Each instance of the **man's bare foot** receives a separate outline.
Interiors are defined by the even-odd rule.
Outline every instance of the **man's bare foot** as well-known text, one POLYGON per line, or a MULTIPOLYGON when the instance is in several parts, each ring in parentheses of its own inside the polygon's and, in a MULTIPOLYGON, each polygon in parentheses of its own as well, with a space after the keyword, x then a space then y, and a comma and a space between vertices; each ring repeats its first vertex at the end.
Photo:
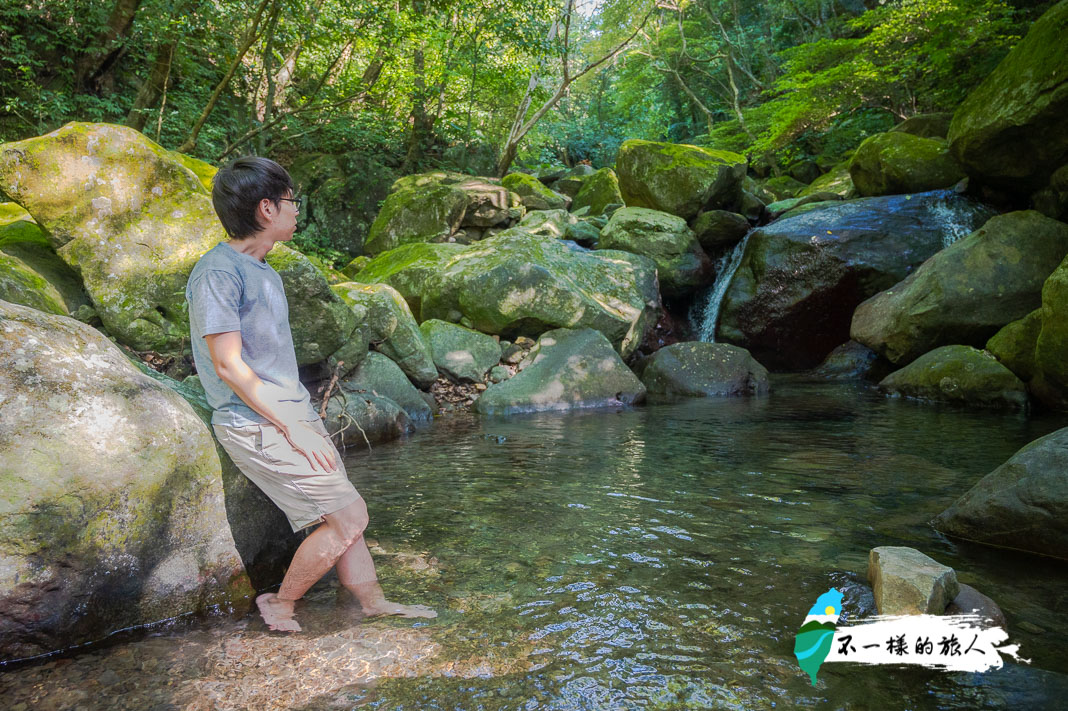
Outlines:
POLYGON ((384 616, 399 616, 409 618, 433 618, 437 617, 437 612, 428 606, 422 605, 404 605, 383 600, 371 607, 363 606, 363 612, 367 617, 384 616))
POLYGON ((279 599, 275 593, 266 593, 256 597, 256 602, 263 620, 271 630, 291 632, 300 632, 301 628, 294 618, 294 602, 279 599))

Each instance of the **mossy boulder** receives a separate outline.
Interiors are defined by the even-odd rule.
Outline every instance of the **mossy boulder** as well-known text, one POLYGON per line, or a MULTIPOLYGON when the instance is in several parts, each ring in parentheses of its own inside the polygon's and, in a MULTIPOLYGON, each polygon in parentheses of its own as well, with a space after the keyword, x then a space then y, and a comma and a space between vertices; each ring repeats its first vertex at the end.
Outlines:
POLYGON ((762 187, 774 197, 774 201, 782 200, 795 197, 801 191, 805 189, 808 185, 788 175, 769 178, 762 183, 762 187))
POLYGON ((385 355, 372 352, 362 361, 358 367, 341 382, 341 386, 345 391, 360 394, 368 393, 391 400, 402 408, 412 422, 427 422, 432 416, 431 409, 418 390, 414 387, 398 364, 385 355))
POLYGON ((851 178, 859 196, 873 196, 922 192, 951 187, 966 176, 950 153, 947 144, 942 140, 923 138, 909 133, 892 131, 871 136, 861 143, 855 152, 849 164, 851 178))
POLYGON ((912 116, 893 127, 890 131, 906 133, 923 138, 936 138, 945 139, 948 133, 953 114, 949 112, 932 112, 912 116))
POLYGON ((721 306, 716 340, 746 347, 758 361, 771 368, 807 369, 818 365, 834 347, 848 340, 853 311, 862 301, 896 284, 943 247, 948 235, 971 233, 990 217, 990 211, 950 191, 940 191, 909 196, 890 196, 808 205, 805 212, 784 217, 749 234, 738 268, 727 287, 721 306))
POLYGON ((871 348, 895 364, 904 364, 938 346, 954 344, 982 346, 1005 324, 1023 317, 1040 306, 1042 285, 1068 252, 1068 225, 1048 218, 1034 211, 1021 211, 993 217, 978 230, 934 255, 901 282, 861 303, 853 315, 850 338, 871 348))
POLYGON ((636 207, 626 207, 616 211, 602 230, 598 242, 600 248, 626 251, 648 257, 656 263, 662 293, 668 296, 679 296, 690 292, 708 281, 712 265, 683 218, 660 211, 636 207))
MULTIPOLYGON (((394 440, 414 432, 414 426, 404 409, 390 398, 368 389, 358 381, 347 379, 338 381, 338 385, 331 393, 323 421, 328 431, 343 452, 350 447, 358 450, 369 449, 375 444, 394 440)), ((316 411, 321 411, 322 401, 313 401, 316 411)))
POLYGON ((1068 223, 1068 163, 1054 172, 1047 187, 1033 194, 1031 198, 1031 203, 1034 208, 1047 216, 1068 223))
POLYGON ((0 252, 0 300, 24 305, 48 313, 70 315, 60 293, 46 280, 19 258, 0 252))
POLYGON ((456 382, 482 382, 489 369, 498 364, 501 356, 501 348, 497 340, 491 336, 451 323, 435 319, 430 319, 423 322, 420 327, 423 337, 429 346, 436 366, 441 373, 456 382))
POLYGON ((596 171, 590 165, 582 164, 578 164, 560 176, 552 183, 551 187, 555 191, 568 196, 574 199, 577 195, 586 179, 596 171))
POLYGON ((516 228, 532 234, 551 237, 559 239, 567 238, 570 227, 578 223, 578 219, 566 210, 560 209, 542 210, 530 212, 521 219, 516 228))
POLYGON ((993 546, 1043 555, 1068 561, 1068 428, 1063 428, 1036 440, 1023 447, 1002 465, 985 476, 932 522, 936 529, 950 536, 993 546))
POLYGON ((655 264, 648 258, 613 250, 586 251, 549 237, 537 236, 513 228, 460 251, 426 279, 420 314, 421 319, 435 318, 459 323, 486 333, 497 334, 510 340, 519 335, 532 337, 556 327, 589 327, 603 332, 625 357, 638 347, 647 329, 654 324, 660 307, 655 264))
MULTIPOLYGON (((289 306, 289 318, 298 364, 305 365, 322 361, 350 343, 357 331, 357 320, 350 308, 334 293, 321 273, 304 255, 282 244, 278 244, 266 255, 266 261, 282 278, 289 306)), ((365 340, 360 348, 346 348, 349 366, 354 367, 366 352, 365 340)))
POLYGON ((582 180, 581 187, 576 194, 572 206, 572 210, 577 210, 588 206, 590 215, 598 215, 603 214, 606 207, 612 204, 623 204, 624 200, 620 187, 619 179, 615 171, 610 168, 602 168, 582 180))
POLYGON ((639 402, 645 397, 645 387, 623 362, 603 334, 592 329, 556 329, 544 333, 520 366, 520 371, 508 380, 490 386, 477 401, 475 406, 478 412, 489 415, 505 415, 530 412, 598 407, 618 407, 639 402))
POLYGON ((949 345, 930 351, 903 368, 890 374, 879 383, 879 390, 891 395, 977 407, 1017 410, 1026 409, 1028 404, 1026 387, 1023 382, 989 353, 965 345, 949 345))
POLYGON ((747 219, 742 215, 724 210, 710 210, 699 215, 693 223, 692 228, 701 247, 709 254, 715 254, 735 245, 747 234, 751 227, 747 219))
POLYGON ((205 192, 209 195, 211 194, 214 177, 218 171, 218 168, 206 162, 185 154, 175 151, 168 151, 168 155, 193 173, 201 184, 205 192))
POLYGON ((535 177, 524 173, 511 173, 501 180, 503 187, 519 195, 523 205, 529 210, 545 210, 566 209, 571 201, 570 197, 554 192, 535 177))
POLYGON ((869 348, 854 341, 848 341, 834 349, 812 373, 816 377, 829 380, 857 380, 861 379, 874 380, 880 379, 886 375, 892 367, 887 365, 885 361, 880 360, 877 354, 869 348))
POLYGON ((407 303, 399 292, 387 284, 367 284, 352 282, 346 282, 332 287, 333 291, 349 306, 355 316, 358 327, 375 349, 394 361, 409 378, 421 388, 428 388, 436 379, 438 375, 431 352, 407 303))
POLYGON ((745 349, 727 344, 698 342, 681 342, 660 349, 650 356, 641 373, 641 378, 650 396, 714 397, 719 396, 759 395, 769 392, 768 371, 751 357, 745 349))
POLYGON ((371 227, 363 250, 370 255, 376 255, 406 244, 439 240, 446 238, 458 229, 464 217, 468 203, 468 196, 462 189, 453 185, 432 184, 424 187, 405 188, 392 193, 386 198, 379 213, 371 227))
POLYGON ((769 220, 772 221, 781 217, 793 214, 798 214, 798 209, 809 205, 824 202, 833 202, 841 199, 838 195, 828 192, 810 194, 802 197, 797 197, 779 201, 767 205, 766 210, 769 220))
POLYGON ((228 525, 218 456, 209 430, 181 396, 141 374, 114 344, 93 328, 71 319, 0 301, 0 492, 3 570, 0 579, 0 660, 9 661, 97 640, 118 630, 219 607, 247 609, 252 591, 228 525))
POLYGON ((1029 381, 1035 373, 1035 351, 1042 324, 1041 316, 1042 312, 1040 307, 1022 318, 1005 325, 986 342, 985 349, 1022 380, 1029 381))
POLYGON ((1060 410, 1068 410, 1068 320, 1065 316, 1068 312, 1068 258, 1066 258, 1048 278, 1042 287, 1041 312, 1041 323, 1034 354, 1034 376, 1030 384, 1033 394, 1047 406, 1060 410))
POLYGON ((728 209, 738 201, 747 164, 745 157, 734 152, 708 149, 695 146, 629 139, 620 146, 616 167, 622 195, 627 206, 649 208, 673 214, 688 220, 704 209, 728 209))
POLYGON ((1053 172, 1068 162, 1068 59, 1068 0, 1061 0, 1032 24, 1027 34, 956 110, 947 136, 953 153, 973 181, 1023 198, 1045 186, 1053 172))
POLYGON ((837 164, 796 194, 798 198, 820 193, 833 193, 844 199, 856 198, 857 194, 850 171, 850 161, 847 160, 837 164))
POLYGON ((386 252, 374 258, 352 277, 354 281, 365 283, 384 283, 397 290, 404 297, 415 317, 420 318, 422 300, 430 277, 442 270, 451 259, 467 249, 464 245, 447 243, 435 244, 413 243, 386 252))
POLYGON ((107 124, 72 123, 43 136, 0 145, 0 190, 28 210, 44 229, 55 252, 78 273, 106 330, 121 342, 137 350, 177 355, 188 342, 189 332, 184 295, 185 282, 197 259, 224 237, 210 199, 198 177, 170 153, 131 128, 107 124))
POLYGON ((95 318, 95 312, 77 274, 55 252, 44 233, 26 212, 12 203, 8 203, 22 214, 12 210, 5 211, 12 219, 6 221, 0 214, 0 259, 11 258, 17 270, 24 274, 16 279, 22 286, 5 288, 0 285, 0 299, 21 303, 47 312, 68 315, 87 322, 95 318), (27 286, 31 291, 25 302, 14 296, 16 290, 25 293, 27 286), (33 300, 41 299, 41 306, 34 305, 33 300))
POLYGON ((14 222, 23 221, 33 223, 33 216, 21 206, 16 203, 10 202, 0 202, 0 226, 8 225, 14 222))

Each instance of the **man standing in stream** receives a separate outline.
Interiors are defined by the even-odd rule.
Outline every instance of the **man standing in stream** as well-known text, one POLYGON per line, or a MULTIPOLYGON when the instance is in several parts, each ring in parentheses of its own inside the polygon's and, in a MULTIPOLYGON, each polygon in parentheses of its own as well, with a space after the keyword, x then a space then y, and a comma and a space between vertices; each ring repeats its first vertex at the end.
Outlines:
POLYGON ((341 584, 357 598, 367 616, 436 617, 436 612, 422 605, 403 605, 386 601, 362 533, 369 521, 365 502, 349 480, 339 454, 310 402, 310 394, 298 379, 297 363, 288 317, 288 306, 280 275, 263 259, 276 243, 292 240, 301 199, 294 196, 291 178, 280 165, 262 157, 241 158, 220 169, 213 181, 213 205, 230 239, 215 246, 198 260, 186 287, 194 360, 213 412, 212 425, 218 439, 240 470, 282 509, 295 532, 317 525, 297 549, 278 592, 259 595, 256 602, 264 621, 273 630, 300 631, 294 616, 294 604, 335 565, 341 584))

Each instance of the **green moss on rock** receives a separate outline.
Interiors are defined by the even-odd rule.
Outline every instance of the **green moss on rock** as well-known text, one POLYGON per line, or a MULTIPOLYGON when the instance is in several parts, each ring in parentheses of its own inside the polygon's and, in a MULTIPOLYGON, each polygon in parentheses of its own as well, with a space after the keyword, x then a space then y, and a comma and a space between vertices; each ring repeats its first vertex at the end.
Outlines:
POLYGON ((1041 309, 1039 308, 1022 318, 1005 325, 986 344, 985 349, 993 355, 1022 380, 1027 381, 1033 377, 1035 369, 1035 350, 1041 327, 1041 309))
POLYGON ((869 137, 857 149, 850 162, 850 175, 858 193, 863 196, 871 196, 920 192, 950 187, 965 177, 964 173, 950 153, 946 142, 936 139, 929 139, 902 132, 887 132, 869 137))
POLYGON ((747 163, 741 154, 692 146, 632 139, 624 142, 620 148, 616 166, 622 195, 627 206, 661 210, 689 220, 702 209, 728 208, 738 200, 747 163))
POLYGON ((610 168, 602 168, 582 180, 581 186, 575 196, 571 209, 575 211, 588 206, 590 215, 602 215, 607 206, 613 204, 623 204, 624 200, 620 188, 619 180, 615 171, 610 168))
POLYGON ((524 173, 511 173, 503 178, 501 182, 504 187, 519 195, 524 206, 529 210, 545 210, 566 209, 570 200, 565 196, 554 192, 535 177, 524 173))
POLYGON ((615 211, 600 234, 598 246, 604 249, 618 249, 648 257, 656 263, 662 292, 666 295, 676 296, 688 293, 706 282, 712 265, 698 243, 696 237, 682 218, 664 212, 636 207, 627 207, 615 211))
POLYGON ((976 407, 1023 410, 1028 406, 1027 389, 1023 382, 990 354, 969 346, 951 345, 938 348, 918 358, 909 365, 889 375, 880 382, 879 389, 887 394, 976 407))

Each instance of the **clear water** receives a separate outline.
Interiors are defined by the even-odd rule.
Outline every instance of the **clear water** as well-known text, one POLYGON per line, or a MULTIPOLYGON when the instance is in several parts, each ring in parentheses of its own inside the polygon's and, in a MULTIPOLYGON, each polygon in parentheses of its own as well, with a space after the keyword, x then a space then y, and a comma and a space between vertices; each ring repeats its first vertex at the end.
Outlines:
POLYGON ((694 300, 689 316, 690 323, 694 325, 698 341, 715 342, 715 336, 721 305, 731 281, 740 265, 749 237, 748 233, 734 248, 718 259, 715 266, 716 277, 714 283, 694 300))
POLYGON ((346 458, 372 511, 370 531, 383 584, 392 598, 433 604, 442 614, 436 621, 361 620, 330 579, 315 588, 300 612, 308 632, 295 638, 268 633, 254 617, 178 623, 147 638, 0 674, 0 695, 7 709, 216 709, 498 709, 885 708, 894 709, 1057 708, 1068 689, 1068 565, 946 540, 927 525, 929 519, 1024 444, 1065 424, 1063 418, 965 412, 882 397, 861 384, 835 385, 778 380, 768 398, 690 401, 629 410, 488 420, 454 416, 413 437, 346 458), (877 545, 911 545, 956 568, 959 578, 996 600, 1007 615, 1012 639, 1033 662, 981 675, 838 664, 824 667, 814 689, 793 660, 793 636, 815 598, 833 585, 846 590, 846 614, 863 614, 871 605, 863 588, 868 550, 877 545))

